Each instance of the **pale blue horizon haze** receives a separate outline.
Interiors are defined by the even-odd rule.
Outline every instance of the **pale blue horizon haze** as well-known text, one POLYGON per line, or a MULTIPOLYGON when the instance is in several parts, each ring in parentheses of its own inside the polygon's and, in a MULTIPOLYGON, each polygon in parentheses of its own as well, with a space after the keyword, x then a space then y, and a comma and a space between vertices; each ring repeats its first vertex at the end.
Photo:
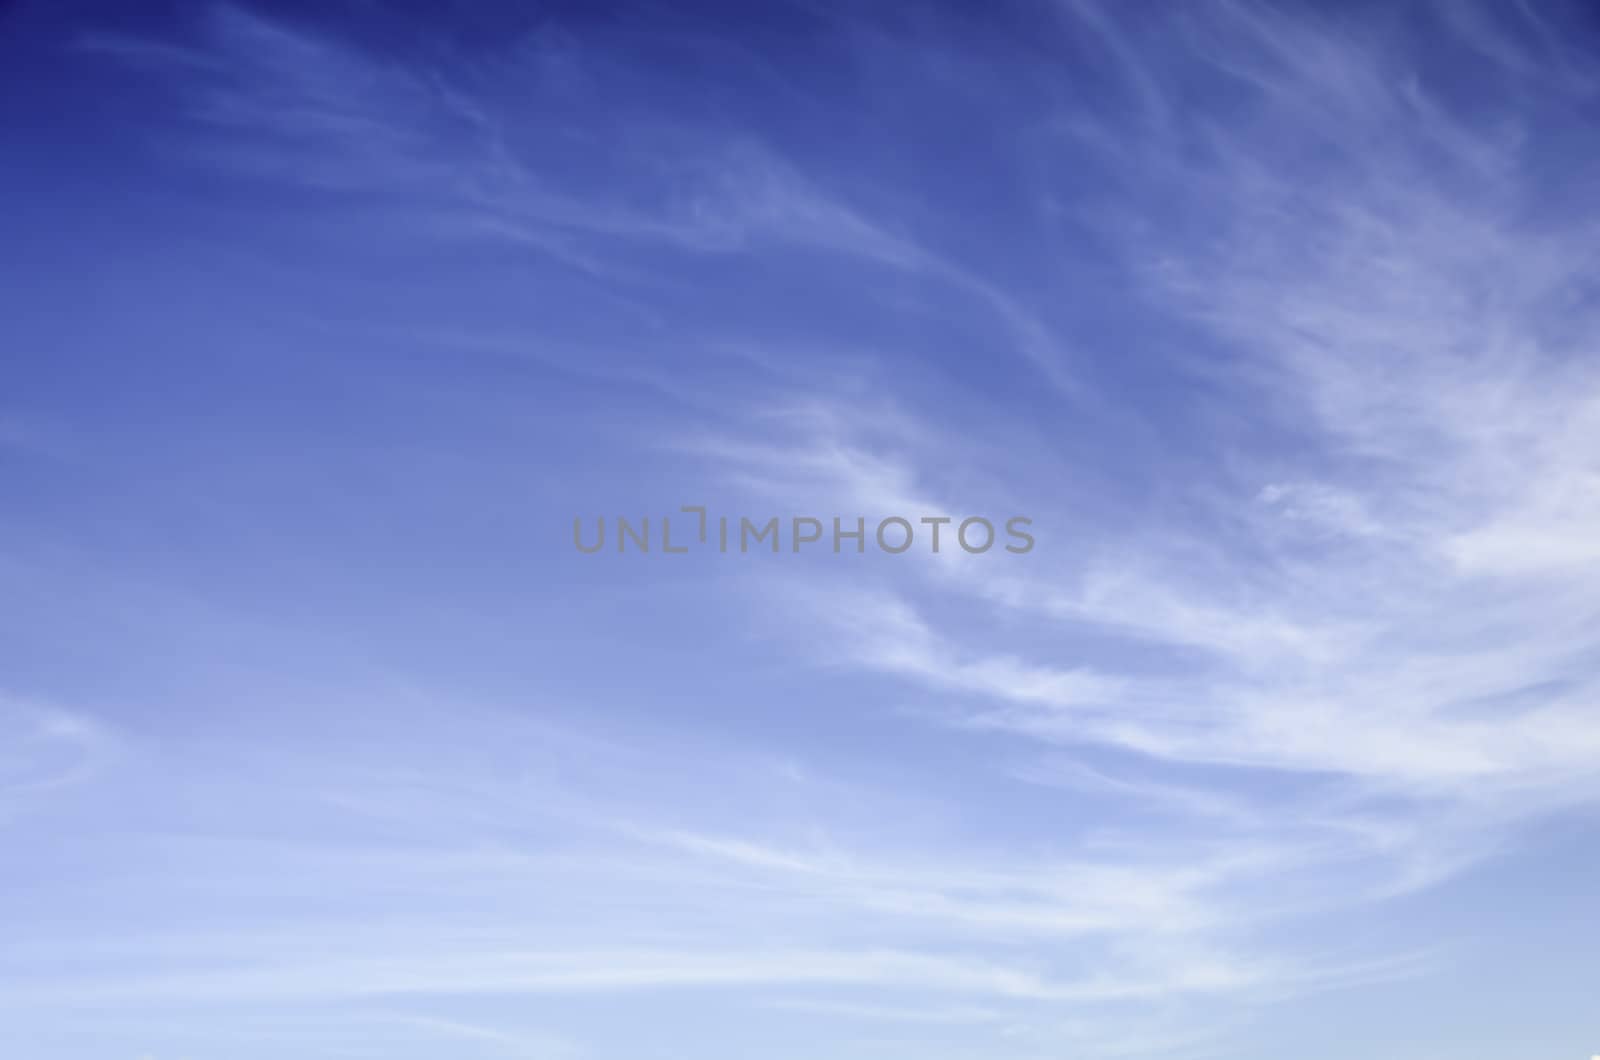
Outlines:
POLYGON ((866 1060, 1103 1060, 1107 1058, 1578 1060, 1600 1053, 1600 331, 1600 22, 1586 3, 1010 2, 992 4, 20 3, 0 11, 0 1057, 22 1060, 866 1060), (789 547, 789 519, 1031 518, 1029 552, 909 549, 789 547), (785 524, 781 551, 579 552, 573 520, 672 518, 675 542, 694 538, 686 506, 785 524))

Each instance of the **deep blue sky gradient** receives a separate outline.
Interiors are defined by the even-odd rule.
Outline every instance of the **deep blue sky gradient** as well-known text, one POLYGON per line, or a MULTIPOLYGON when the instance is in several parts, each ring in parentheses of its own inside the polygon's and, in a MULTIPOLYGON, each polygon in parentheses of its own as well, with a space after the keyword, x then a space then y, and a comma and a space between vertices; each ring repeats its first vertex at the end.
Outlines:
POLYGON ((986 4, 49 4, 0 7, 0 1055, 46 1060, 324 1057, 725 1058, 1584 1057, 1600 1050, 1591 995, 1600 873, 1600 360, 1595 356, 1600 27, 1585 4, 1014 3, 986 4), (734 517, 1031 516, 1030 554, 878 553, 580 555, 571 522, 671 514, 691 503, 734 517))

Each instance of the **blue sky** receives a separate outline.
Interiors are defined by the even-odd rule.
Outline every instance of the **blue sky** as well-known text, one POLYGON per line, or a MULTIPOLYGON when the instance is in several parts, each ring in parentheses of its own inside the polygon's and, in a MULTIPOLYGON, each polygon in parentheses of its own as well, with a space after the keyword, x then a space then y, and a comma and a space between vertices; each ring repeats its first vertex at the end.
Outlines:
POLYGON ((431 5, 16 3, 0 10, 0 602, 0 1054, 37 1060, 330 1058, 1099 1060, 1116 1057, 1479 1059, 1600 1053, 1592 990, 1600 917, 1600 359, 1595 358, 1600 25, 1579 3, 1008 3, 989 5, 431 5), (736 518, 1031 517, 1031 552, 578 553, 573 519, 662 518, 692 504, 736 518))

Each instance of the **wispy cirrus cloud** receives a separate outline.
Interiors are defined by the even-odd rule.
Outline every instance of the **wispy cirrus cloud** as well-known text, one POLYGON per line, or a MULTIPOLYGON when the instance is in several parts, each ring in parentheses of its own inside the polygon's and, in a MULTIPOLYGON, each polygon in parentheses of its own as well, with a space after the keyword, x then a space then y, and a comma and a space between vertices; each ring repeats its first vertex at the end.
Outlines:
MULTIPOLYGON (((137 761, 41 854, 0 958, 5 1007, 39 1025, 80 1010, 116 1023, 152 1011, 217 1029, 247 1015, 318 1016, 291 1040, 306 1056, 378 1040, 510 1055, 677 1055, 1153 1056, 1250 1055, 1251 1016, 1331 990, 1428 976, 1453 958, 1437 926, 1395 929, 1402 902, 1471 878, 1559 815, 1600 801, 1596 676, 1600 422, 1585 140, 1595 83, 1566 15, 1481 5, 1339 12, 1228 1, 1201 6, 1061 4, 1038 16, 773 9, 814 52, 672 14, 537 25, 473 44, 390 11, 290 17, 209 4, 159 35, 86 30, 73 53, 165 101, 144 143, 167 173, 202 174, 250 205, 241 221, 219 197, 205 217, 283 268, 241 300, 313 332, 322 375, 265 412, 236 396, 205 436, 139 449, 154 429, 135 416, 86 454, 136 454, 100 490, 146 488, 149 511, 228 481, 281 486, 232 522, 96 538, 78 554, 114 565, 117 545, 210 606, 160 608, 163 588, 97 579, 128 653, 226 657, 141 690, 182 721, 129 711, 137 761), (526 526, 570 525, 554 472, 586 501, 626 510, 718 498, 768 514, 1033 517, 1030 555, 799 556, 718 568, 606 567, 536 553, 526 526), (253 557, 288 598, 216 577, 253 557), (545 370, 531 381, 503 364, 523 353, 545 370), (242 610, 227 638, 195 635, 242 610), (385 513, 355 519, 349 495, 385 513)), ((112 743, 108 729, 66 713, 16 712, 0 757, 0 805, 86 780, 112 743)))
MULTIPOLYGON (((1129 182, 1106 196, 1101 232, 1122 259, 1141 305, 1192 325, 1193 342, 1228 352, 1186 365, 1195 378, 1261 410, 1259 419, 1193 438, 1213 459, 1155 521, 1105 536, 1074 513, 1081 481, 1050 488, 1045 453, 1014 462, 998 491, 964 489, 958 449, 887 449, 846 424, 869 422, 846 400, 794 442, 795 459, 767 479, 772 488, 825 458, 835 464, 834 482, 791 495, 872 495, 886 512, 922 496, 929 511, 982 510, 993 495, 1033 495, 1037 517, 1071 553, 1012 572, 999 565, 907 563, 869 595, 845 579, 808 579, 804 614, 840 630, 823 657, 906 679, 959 701, 942 716, 967 726, 1075 748, 1133 754, 1141 763, 1129 777, 1069 763, 1066 783, 1189 818, 1210 805, 1225 832, 1240 828, 1287 852, 1312 839, 1309 856, 1374 874, 1342 898, 1360 902, 1436 884, 1496 852, 1534 817, 1595 800, 1600 734, 1593 673, 1595 452, 1591 430, 1600 392, 1592 355, 1591 232, 1545 214, 1533 136, 1513 108, 1469 120, 1425 88, 1403 39, 1354 21, 1231 3, 1163 20, 1183 48, 1137 57, 1112 39, 1143 136, 1117 143, 1089 113, 1063 124, 1129 182), (1233 100, 1229 124, 1190 114, 1169 87, 1199 71, 1220 75, 1233 100), (993 646, 992 626, 1049 628, 1070 647, 1017 652, 993 646), (1204 790, 1147 779, 1164 768, 1208 769, 1204 790), (1106 642, 1123 645, 1134 667, 1107 666, 1106 642), (1282 786, 1298 779, 1316 795, 1284 800, 1282 786), (1281 779, 1253 794, 1256 769, 1281 779), (1152 669, 1148 648, 1177 652, 1152 669)), ((1539 77, 1534 45, 1496 73, 1552 106, 1579 105, 1582 87, 1563 74, 1563 59, 1539 77)), ((724 455, 737 477, 752 466, 736 448, 724 455)), ((1115 32, 1093 11, 1086 27, 1103 39, 1115 32)))
POLYGON ((9 813, 33 799, 91 780, 110 760, 118 746, 109 729, 93 719, 60 709, 0 698, 0 725, 5 731, 5 739, 0 744, 0 811, 9 813))

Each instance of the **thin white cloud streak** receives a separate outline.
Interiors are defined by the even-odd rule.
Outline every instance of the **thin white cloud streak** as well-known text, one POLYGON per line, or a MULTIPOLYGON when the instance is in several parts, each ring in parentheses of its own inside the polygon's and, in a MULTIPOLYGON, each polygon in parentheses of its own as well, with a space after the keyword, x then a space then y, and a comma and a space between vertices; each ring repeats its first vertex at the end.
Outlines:
POLYGON ((902 1008, 889 1006, 854 1004, 847 1002, 821 1000, 791 999, 772 1002, 771 1007, 788 1011, 844 1017, 861 1020, 935 1024, 994 1023, 1005 1018, 1003 1011, 992 1008, 965 1006, 949 1006, 934 1010, 923 1008, 902 1008))
POLYGON ((258 1001, 354 999, 414 995, 475 995, 629 991, 668 988, 691 989, 831 985, 913 990, 1045 1002, 1096 1002, 1132 1000, 1180 993, 1234 990, 1272 978, 1270 969, 1242 969, 1202 958, 1185 963, 1169 962, 1156 977, 1140 980, 1103 976, 1069 982, 998 964, 884 950, 848 951, 783 950, 701 954, 678 949, 669 951, 501 952, 440 952, 354 962, 318 961, 183 975, 152 974, 133 981, 102 985, 80 978, 56 990, 42 982, 8 991, 8 1003, 48 1004, 258 1001))

